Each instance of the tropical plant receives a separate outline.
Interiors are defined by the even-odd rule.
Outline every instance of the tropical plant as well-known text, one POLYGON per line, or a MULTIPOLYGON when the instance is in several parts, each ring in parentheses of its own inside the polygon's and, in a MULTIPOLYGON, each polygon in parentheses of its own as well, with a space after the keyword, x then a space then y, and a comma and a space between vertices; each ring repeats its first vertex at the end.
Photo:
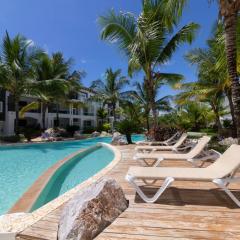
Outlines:
POLYGON ((103 106, 107 104, 110 109, 111 107, 111 115, 112 115, 115 123, 116 119, 116 110, 117 104, 121 98, 121 94, 124 87, 129 83, 128 79, 124 76, 121 75, 121 70, 119 69, 115 71, 114 71, 110 68, 106 70, 105 77, 104 81, 100 80, 93 81, 91 87, 96 93, 96 94, 93 98, 93 99, 102 101, 103 102, 103 106))
POLYGON ((107 132, 111 130, 111 124, 109 123, 104 123, 102 126, 102 131, 103 131, 107 132))
POLYGON ((97 116, 101 121, 101 125, 103 125, 105 120, 106 120, 108 113, 105 108, 102 107, 98 109, 97 112, 97 116))
POLYGON ((147 86, 148 96, 148 103, 152 112, 155 126, 157 125, 157 109, 154 97, 156 96, 156 87, 160 83, 176 83, 183 79, 183 76, 179 74, 167 73, 160 72, 160 67, 170 60, 176 49, 182 44, 187 42, 190 43, 193 41, 198 25, 193 23, 184 26, 174 34, 173 31, 178 23, 183 9, 184 1, 174 0, 144 0, 142 3, 142 11, 138 18, 131 13, 120 12, 118 15, 112 10, 105 16, 100 17, 99 21, 102 28, 101 37, 103 39, 118 44, 119 48, 125 53, 128 58, 128 64, 129 74, 131 75, 135 72, 141 70, 144 72, 144 81, 147 86))
POLYGON ((37 101, 31 103, 20 110, 22 118, 27 111, 41 107, 42 113, 42 128, 45 129, 46 125, 46 113, 50 104, 55 104, 56 108, 56 126, 58 126, 59 120, 59 110, 60 102, 62 105, 66 105, 70 104, 69 93, 74 91, 78 91, 80 87, 81 72, 76 71, 71 74, 69 73, 72 60, 64 60, 62 53, 58 52, 57 53, 53 53, 51 57, 45 54, 38 59, 34 62, 34 70, 36 81, 35 81, 32 89, 31 94, 37 97, 37 101))
POLYGON ((28 95, 31 89, 34 79, 34 74, 32 62, 39 57, 42 53, 42 51, 33 45, 32 41, 28 40, 24 36, 18 35, 11 39, 7 31, 3 41, 1 48, 0 61, 0 86, 1 86, 10 93, 14 100, 15 110, 16 115, 15 122, 15 134, 19 134, 19 104, 20 98, 24 95, 28 95))
POLYGON ((219 39, 222 39, 223 33, 223 27, 221 23, 219 23, 214 26, 213 37, 207 41, 207 48, 201 48, 195 49, 191 51, 186 55, 186 59, 192 64, 197 65, 198 75, 198 82, 192 82, 180 85, 183 90, 177 97, 177 102, 180 103, 184 103, 184 102, 194 98, 195 100, 200 101, 208 102, 212 109, 215 115, 216 122, 220 134, 222 126, 221 124, 220 117, 222 114, 226 114, 223 104, 225 96, 227 96, 231 112, 233 123, 235 129, 235 121, 231 90, 231 86, 226 64, 226 57, 224 57, 225 47, 223 43, 219 42, 219 39))
POLYGON ((136 122, 132 120, 126 119, 123 120, 117 123, 117 129, 120 133, 125 134, 128 144, 132 144, 132 140, 131 135, 136 132, 139 131, 138 125, 136 125, 136 122))
POLYGON ((200 129, 208 127, 214 124, 214 121, 215 117, 208 104, 200 102, 193 101, 189 101, 179 106, 176 106, 176 110, 164 115, 159 117, 159 121, 167 126, 174 128, 178 128, 186 130, 199 131, 200 129))
MULTIPOLYGON (((136 89, 136 90, 127 91, 123 94, 129 99, 131 99, 131 98, 138 103, 143 113, 143 117, 146 121, 146 125, 148 132, 150 129, 150 117, 151 109, 149 103, 149 99, 148 94, 147 87, 145 82, 141 83, 140 82, 136 82, 134 85, 136 89)), ((154 99, 157 111, 169 111, 171 110, 170 101, 170 96, 167 96, 157 99, 158 90, 162 85, 159 81, 158 85, 159 84, 156 88, 154 99)))

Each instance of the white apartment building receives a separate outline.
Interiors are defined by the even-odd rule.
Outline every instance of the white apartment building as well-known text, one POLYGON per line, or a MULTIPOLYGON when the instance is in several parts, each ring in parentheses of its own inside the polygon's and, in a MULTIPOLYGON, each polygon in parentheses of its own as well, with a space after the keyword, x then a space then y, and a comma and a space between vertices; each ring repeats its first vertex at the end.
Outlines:
MULTIPOLYGON (((68 125, 75 125, 79 126, 81 130, 91 127, 97 127, 98 122, 97 115, 97 111, 100 107, 100 103, 92 101, 88 99, 96 93, 87 88, 83 88, 78 94, 74 94, 71 100, 72 103, 65 106, 60 105, 58 109, 59 117, 59 127, 65 127, 68 125), (84 102, 86 106, 82 107, 78 106, 77 102, 84 102)), ((9 135, 14 135, 15 118, 16 116, 13 103, 12 98, 9 93, 4 91, 0 89, 0 135, 11 136, 9 135)), ((42 128, 42 112, 40 106, 39 109, 27 112, 24 117, 24 119, 21 119, 19 124, 20 126, 35 125, 39 124, 42 128)), ((57 117, 57 109, 56 105, 52 104, 48 109, 46 113, 45 120, 45 128, 50 128, 55 126, 57 117)), ((20 108, 25 106, 33 101, 35 101, 38 99, 31 97, 23 97, 19 103, 20 104, 20 108)))

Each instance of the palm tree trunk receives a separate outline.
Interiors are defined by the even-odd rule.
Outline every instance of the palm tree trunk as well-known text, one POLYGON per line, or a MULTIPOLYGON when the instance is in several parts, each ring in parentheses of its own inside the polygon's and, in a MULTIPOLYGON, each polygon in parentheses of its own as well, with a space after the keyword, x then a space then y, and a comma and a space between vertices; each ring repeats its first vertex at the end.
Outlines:
POLYGON ((218 129, 218 133, 220 137, 222 133, 222 125, 220 119, 219 113, 216 106, 213 104, 211 104, 215 117, 215 121, 218 129))
POLYGON ((45 103, 42 103, 42 127, 44 131, 46 127, 46 111, 47 107, 45 103))
POLYGON ((146 81, 146 86, 148 86, 148 94, 150 109, 152 110, 153 118, 153 122, 154 136, 151 136, 155 139, 153 140, 157 139, 155 137, 156 130, 158 126, 157 111, 155 101, 155 92, 154 79, 152 75, 151 65, 150 67, 149 65, 148 75, 147 73, 148 78, 144 80, 146 81))
POLYGON ((116 104, 113 104, 113 113, 114 123, 116 120, 116 104))
POLYGON ((149 116, 149 112, 146 117, 147 129, 148 133, 150 131, 150 127, 149 116))
POLYGON ((228 91, 226 94, 227 97, 229 102, 231 116, 232 118, 233 128, 232 126, 233 130, 232 133, 233 137, 237 137, 237 133, 236 135, 237 131, 235 117, 234 112, 234 108, 233 104, 231 91, 228 91))
POLYGON ((239 80, 237 74, 237 55, 236 42, 237 38, 236 34, 237 30, 237 11, 224 17, 225 30, 226 36, 226 47, 227 59, 229 75, 231 80, 232 97, 233 101, 234 113, 236 124, 237 134, 239 144, 240 142, 240 87, 239 80))
POLYGON ((128 144, 133 144, 132 141, 131 134, 127 133, 126 136, 126 137, 128 144))
POLYGON ((113 129, 115 127, 116 115, 116 104, 114 103, 112 103, 112 108, 113 122, 113 129))
POLYGON ((15 121, 15 134, 18 135, 19 135, 19 101, 17 97, 15 100, 15 112, 16 116, 15 121))
POLYGON ((56 127, 59 127, 59 104, 56 104, 56 127))

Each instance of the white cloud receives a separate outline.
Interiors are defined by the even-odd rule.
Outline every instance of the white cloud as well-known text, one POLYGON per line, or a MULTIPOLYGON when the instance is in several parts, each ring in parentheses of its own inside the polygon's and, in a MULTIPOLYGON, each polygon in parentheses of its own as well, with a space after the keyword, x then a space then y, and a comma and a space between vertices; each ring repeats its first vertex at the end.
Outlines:
POLYGON ((167 66, 171 66, 175 64, 175 61, 174 60, 170 61, 171 60, 167 61, 162 65, 167 66))
POLYGON ((81 63, 84 64, 88 63, 87 62, 85 59, 81 59, 81 63))

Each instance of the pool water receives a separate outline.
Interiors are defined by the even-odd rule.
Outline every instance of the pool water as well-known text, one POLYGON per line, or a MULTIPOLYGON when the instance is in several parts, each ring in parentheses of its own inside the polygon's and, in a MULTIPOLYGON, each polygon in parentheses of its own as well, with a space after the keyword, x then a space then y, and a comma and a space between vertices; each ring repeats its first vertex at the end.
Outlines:
POLYGON ((73 158, 57 170, 43 190, 39 197, 30 211, 33 211, 73 188, 98 172, 109 164, 114 158, 114 154, 111 150, 106 147, 99 147, 91 151, 83 154, 81 153, 77 156, 73 158))
MULTIPOLYGON (((89 139, 76 141, 61 142, 38 144, 32 144, 17 146, 1 146, 0 149, 0 215, 6 213, 22 195, 37 179, 40 175, 50 167, 60 160, 81 149, 87 148, 94 145, 98 142, 110 143, 112 138, 108 137, 100 138, 101 137, 89 139)), ((133 135, 133 141, 143 140, 143 135, 133 135)))

